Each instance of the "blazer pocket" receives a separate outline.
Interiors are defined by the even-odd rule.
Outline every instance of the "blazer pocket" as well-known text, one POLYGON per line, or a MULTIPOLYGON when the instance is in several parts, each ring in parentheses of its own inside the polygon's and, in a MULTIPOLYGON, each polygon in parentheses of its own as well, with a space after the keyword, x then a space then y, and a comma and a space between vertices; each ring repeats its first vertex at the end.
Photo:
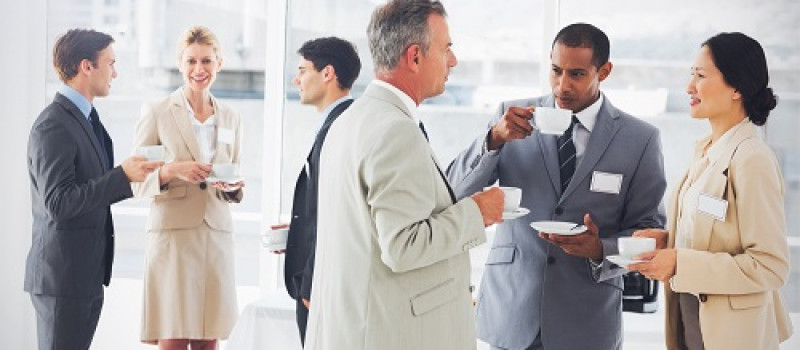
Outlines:
POLYGON ((455 299, 456 295, 454 284, 454 279, 450 278, 442 283, 411 298, 411 304, 412 314, 415 316, 420 316, 442 305, 455 299))
POLYGON ((516 249, 516 245, 506 245, 493 247, 492 248, 487 258, 486 265, 509 264, 513 262, 515 254, 516 249))
POLYGON ((180 199, 186 197, 187 190, 186 186, 173 186, 175 187, 170 186, 166 193, 155 196, 155 201, 164 201, 176 199, 180 199))
POLYGON ((742 295, 728 295, 730 305, 732 309, 737 310, 747 309, 751 308, 760 307, 764 305, 768 296, 768 293, 764 292, 754 293, 742 295))

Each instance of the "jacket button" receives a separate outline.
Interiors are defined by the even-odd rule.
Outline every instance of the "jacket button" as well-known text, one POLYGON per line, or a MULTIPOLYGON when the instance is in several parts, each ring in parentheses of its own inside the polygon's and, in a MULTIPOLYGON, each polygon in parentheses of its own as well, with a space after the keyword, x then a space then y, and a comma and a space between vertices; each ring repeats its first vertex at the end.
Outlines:
POLYGON ((699 297, 700 302, 706 302, 707 300, 707 295, 705 294, 700 294, 699 297))
POLYGON ((547 263, 548 265, 552 265, 554 264, 556 259, 552 256, 548 256, 547 259, 547 263))
POLYGON ((564 213, 562 212, 564 211, 562 207, 559 206, 555 208, 554 212, 556 215, 560 215, 564 213))
POLYGON ((207 188, 207 184, 205 182, 201 182, 199 185, 199 187, 201 190, 205 190, 207 188))

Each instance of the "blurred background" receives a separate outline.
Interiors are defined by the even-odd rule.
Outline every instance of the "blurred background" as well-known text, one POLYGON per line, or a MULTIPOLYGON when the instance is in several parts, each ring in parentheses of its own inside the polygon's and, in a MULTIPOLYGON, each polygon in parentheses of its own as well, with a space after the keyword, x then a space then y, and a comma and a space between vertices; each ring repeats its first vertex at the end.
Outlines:
MULTIPOLYGON (((242 306, 282 287, 281 258, 264 253, 259 235, 290 212, 293 188, 319 122, 315 108, 299 105, 297 89, 290 83, 297 69, 297 50, 304 41, 323 36, 340 36, 357 45, 364 66, 352 92, 357 98, 373 77, 365 29, 376 0, 228 0, 38 0, 25 4, 4 0, 0 8, 22 7, 23 18, 3 27, 4 37, 23 36, 25 46, 22 51, 39 53, 43 56, 16 58, 37 61, 35 74, 17 75, 24 83, 6 82, 4 89, 15 90, 32 85, 38 88, 25 91, 26 107, 7 117, 16 119, 16 149, 22 150, 30 124, 61 84, 50 66, 50 51, 58 35, 73 27, 93 28, 114 35, 118 74, 109 97, 94 101, 114 141, 117 160, 131 154, 133 131, 142 103, 167 95, 183 83, 176 66, 176 38, 190 25, 205 25, 217 34, 223 47, 224 65, 211 92, 240 112, 245 125, 243 171, 247 183, 245 201, 234 207, 237 279, 242 306), (268 50, 283 47, 283 53, 268 50)), ((709 132, 705 122, 690 119, 686 89, 691 65, 702 41, 721 31, 741 31, 760 41, 767 54, 772 87, 780 99, 763 133, 779 159, 786 185, 785 204, 793 264, 790 280, 782 291, 796 325, 800 327, 800 201, 800 118, 800 2, 789 0, 764 1, 744 0, 671 1, 509 0, 444 0, 458 64, 452 72, 445 93, 424 103, 419 110, 440 163, 447 164, 475 138, 485 135, 488 119, 502 100, 548 94, 549 49, 556 30, 573 22, 589 22, 604 30, 611 40, 611 59, 615 68, 600 88, 614 105, 657 126, 661 132, 668 182, 668 195, 688 165, 695 140, 709 132)), ((143 200, 130 200, 116 205, 117 251, 113 275, 131 288, 125 298, 140 298, 144 250, 144 226, 149 203, 143 200)), ((139 309, 123 313, 133 318, 115 318, 115 306, 130 307, 130 302, 115 303, 109 294, 97 338, 100 344, 114 344, 113 349, 146 348, 137 344, 139 309), (134 344, 119 344, 119 333, 134 344)), ((626 315, 626 349, 663 349, 663 315, 626 315)), ((16 255, 24 260, 29 244, 29 206, 16 215, 16 255)), ((473 280, 479 284, 489 244, 473 249, 473 280)), ((21 272, 2 285, 2 294, 21 294, 21 272)), ((23 164, 15 169, 17 180, 25 181, 23 164)), ((21 196, 27 196, 27 182, 23 182, 21 196)), ((4 48, 3 56, 14 55, 14 50, 4 48)), ((20 267, 19 259, 8 263, 20 267)))

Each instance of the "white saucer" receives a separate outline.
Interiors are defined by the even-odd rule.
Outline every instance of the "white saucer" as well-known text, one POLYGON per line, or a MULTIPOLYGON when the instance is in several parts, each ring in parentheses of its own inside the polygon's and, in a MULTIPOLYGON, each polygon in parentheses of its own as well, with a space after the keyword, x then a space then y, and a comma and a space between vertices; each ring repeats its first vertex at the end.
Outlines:
POLYGON ((627 268, 628 265, 633 263, 637 263, 646 262, 643 260, 629 259, 629 258, 621 256, 622 255, 611 255, 606 257, 607 260, 611 262, 624 268, 627 268))
POLYGON ((510 220, 515 219, 521 217, 530 213, 530 210, 526 208, 520 207, 515 210, 511 212, 503 212, 502 217, 503 220, 510 220))
POLYGON ((219 179, 213 176, 209 176, 206 178, 206 182, 210 183, 219 182, 225 182, 229 184, 234 184, 242 181, 244 179, 240 176, 230 179, 219 179))
POLYGON ((584 232, 588 229, 586 226, 582 225, 577 226, 577 224, 572 222, 550 221, 538 221, 530 223, 530 226, 538 231, 543 233, 563 235, 576 235, 584 232))

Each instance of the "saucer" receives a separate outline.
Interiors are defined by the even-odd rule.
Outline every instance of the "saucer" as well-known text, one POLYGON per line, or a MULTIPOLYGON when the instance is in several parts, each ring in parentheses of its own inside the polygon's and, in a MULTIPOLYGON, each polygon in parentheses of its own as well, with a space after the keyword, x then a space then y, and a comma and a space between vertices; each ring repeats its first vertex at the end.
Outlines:
POLYGON ((576 235, 584 232, 588 229, 586 226, 582 225, 577 226, 577 224, 572 222, 550 221, 536 221, 531 223, 530 222, 530 226, 540 232, 545 233, 563 235, 576 235))
POLYGON ((515 219, 521 217, 530 213, 530 210, 526 208, 520 207, 515 210, 510 212, 503 212, 502 217, 503 220, 510 220, 515 219))
POLYGON ((244 179, 240 176, 239 176, 229 179, 220 179, 216 177, 212 176, 208 176, 205 181, 209 183, 220 182, 224 182, 230 184, 234 184, 242 181, 244 179))
POLYGON ((644 260, 629 259, 629 258, 621 256, 622 255, 611 255, 606 257, 607 260, 626 269, 629 264, 645 262, 644 260))

